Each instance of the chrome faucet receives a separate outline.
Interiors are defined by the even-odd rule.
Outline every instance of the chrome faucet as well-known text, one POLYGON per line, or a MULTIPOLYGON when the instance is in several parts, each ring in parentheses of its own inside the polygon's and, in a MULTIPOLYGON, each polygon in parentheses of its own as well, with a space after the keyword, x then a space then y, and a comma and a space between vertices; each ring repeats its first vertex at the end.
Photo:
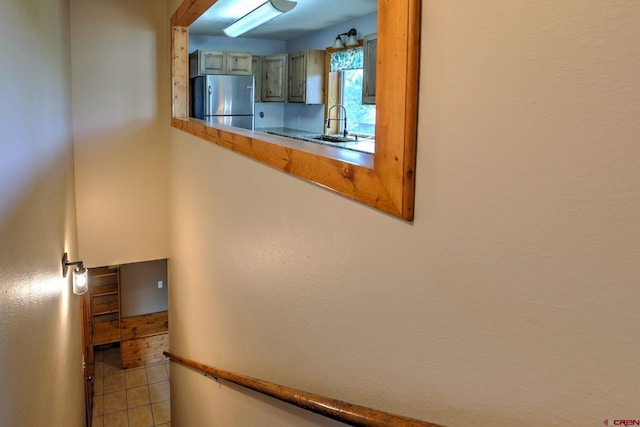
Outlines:
MULTIPOLYGON (((334 105, 330 107, 328 112, 327 127, 327 132, 329 131, 331 124, 331 119, 332 121, 331 114, 332 110, 337 107, 342 109, 344 113, 344 118, 340 118, 340 112, 339 110, 337 118, 332 119, 335 120, 342 121, 344 122, 343 129, 343 135, 345 138, 348 134, 347 127, 347 113, 346 109, 343 105, 339 104, 334 104, 334 105)), ((339 128, 338 126, 338 130, 339 132, 339 128)))

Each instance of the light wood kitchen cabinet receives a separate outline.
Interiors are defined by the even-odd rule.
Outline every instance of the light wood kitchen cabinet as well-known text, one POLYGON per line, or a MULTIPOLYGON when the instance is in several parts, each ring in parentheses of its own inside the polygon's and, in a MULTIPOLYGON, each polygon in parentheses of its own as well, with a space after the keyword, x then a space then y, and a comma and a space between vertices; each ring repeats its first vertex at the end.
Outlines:
POLYGON ((287 65, 288 63, 286 54, 280 54, 278 55, 270 55, 262 57, 262 102, 286 102, 287 98, 287 65))
POLYGON ((324 92, 325 51, 321 50, 307 50, 290 54, 288 62, 289 63, 288 78, 288 101, 293 103, 322 104, 324 99, 324 92))
POLYGON ((252 56, 252 73, 254 76, 254 102, 261 102, 262 98, 262 56, 252 56))
POLYGON ((93 346, 121 342, 121 336, 120 295, 120 280, 119 267, 100 267, 89 269, 89 287, 91 314, 91 322, 93 334, 93 346))
POLYGON ((243 52, 228 51, 226 54, 226 74, 239 75, 252 75, 252 54, 249 52, 243 52))
POLYGON ((224 51, 206 50, 197 50, 189 55, 190 78, 203 75, 212 74, 223 74, 226 68, 226 56, 224 51))
POLYGON ((377 33, 364 36, 363 43, 363 83, 362 104, 376 104, 376 67, 377 33))
POLYGON ((252 55, 250 52, 221 51, 215 50, 201 50, 190 53, 189 59, 190 78, 203 75, 216 74, 251 75, 252 55))

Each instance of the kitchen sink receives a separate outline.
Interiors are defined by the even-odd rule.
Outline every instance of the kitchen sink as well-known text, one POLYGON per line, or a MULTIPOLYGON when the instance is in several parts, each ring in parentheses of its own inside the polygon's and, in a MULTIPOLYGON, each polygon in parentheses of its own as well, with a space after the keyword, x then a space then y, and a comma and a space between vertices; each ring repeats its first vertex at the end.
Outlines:
POLYGON ((354 133, 345 137, 341 134, 316 134, 305 131, 293 129, 289 131, 285 130, 262 130, 266 133, 310 142, 323 143, 327 145, 333 145, 334 147, 343 148, 370 154, 374 153, 375 147, 375 135, 358 134, 354 133))
POLYGON ((355 142, 357 138, 353 137, 346 137, 335 135, 319 135, 311 138, 312 139, 316 140, 336 143, 355 142))

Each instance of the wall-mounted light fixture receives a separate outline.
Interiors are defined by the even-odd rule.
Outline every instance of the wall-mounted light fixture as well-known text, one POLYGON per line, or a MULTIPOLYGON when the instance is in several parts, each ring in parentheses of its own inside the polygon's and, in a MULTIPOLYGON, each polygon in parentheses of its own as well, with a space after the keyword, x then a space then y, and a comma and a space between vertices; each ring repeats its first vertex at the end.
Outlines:
POLYGON ((227 27, 223 29, 224 33, 230 37, 236 37, 257 27, 280 15, 293 9, 298 4, 294 1, 284 0, 269 0, 233 23, 227 27))
POLYGON ((69 266, 75 266, 75 269, 73 271, 73 293, 77 295, 85 294, 88 290, 88 271, 83 265, 82 261, 73 262, 69 262, 68 258, 68 254, 65 252, 62 258, 63 277, 67 277, 68 270, 69 266))
POLYGON ((351 46, 355 46, 359 44, 357 38, 357 32, 355 28, 351 28, 348 32, 340 34, 336 37, 335 41, 332 47, 337 49, 342 48, 345 46, 342 39, 342 36, 347 36, 346 46, 350 47, 351 46))

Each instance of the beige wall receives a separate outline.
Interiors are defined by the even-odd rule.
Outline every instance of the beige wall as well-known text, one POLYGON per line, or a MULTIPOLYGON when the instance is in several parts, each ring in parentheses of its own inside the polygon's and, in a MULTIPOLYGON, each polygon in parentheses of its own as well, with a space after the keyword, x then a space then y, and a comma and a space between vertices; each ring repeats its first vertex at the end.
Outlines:
POLYGON ((168 251, 167 190, 169 94, 170 77, 166 3, 153 0, 71 0, 72 41, 73 125, 76 159, 76 180, 79 248, 89 267, 166 258, 168 251))
POLYGON ((71 118, 71 89, 68 0, 7 0, 0 5, 0 56, 1 60, 0 85, 0 203, 0 425, 8 427, 27 426, 52 426, 67 427, 84 425, 84 403, 79 301, 71 292, 71 281, 62 278, 61 258, 65 249, 75 261, 77 257, 71 118))
POLYGON ((136 263, 126 264, 120 265, 121 307, 121 317, 127 317, 137 316, 164 311, 168 310, 168 283, 167 260, 163 259, 136 263), (158 288, 158 281, 162 281, 162 288, 158 288))
MULTIPOLYGON (((495 0, 480 2, 424 1, 415 222, 407 223, 171 129, 172 240, 170 266, 171 350, 209 364, 307 390, 451 426, 600 425, 605 418, 637 417, 640 370, 637 359, 640 330, 635 302, 639 299, 640 180, 639 107, 640 44, 640 5, 624 0, 521 1, 495 0)), ((172 367, 172 415, 181 427, 208 425, 300 426, 333 424, 225 385, 179 367, 172 367)), ((180 2, 171 0, 170 11, 180 2)))

